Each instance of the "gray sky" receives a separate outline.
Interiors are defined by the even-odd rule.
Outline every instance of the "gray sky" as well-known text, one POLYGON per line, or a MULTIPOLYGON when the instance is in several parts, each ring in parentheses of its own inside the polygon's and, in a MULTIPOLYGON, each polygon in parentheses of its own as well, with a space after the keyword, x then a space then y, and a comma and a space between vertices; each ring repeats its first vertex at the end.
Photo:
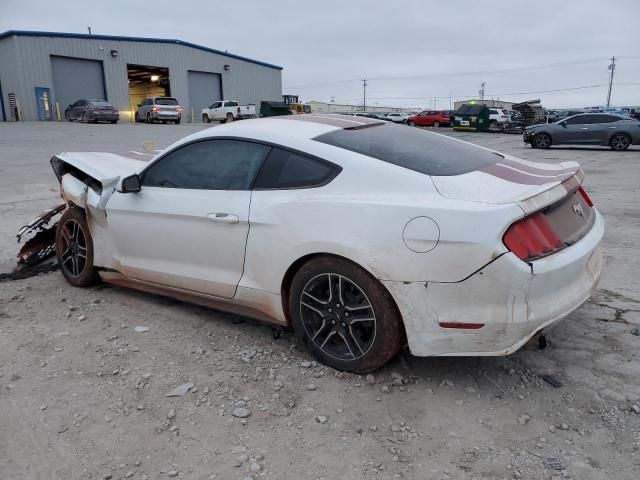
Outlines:
POLYGON ((640 0, 560 0, 504 1, 336 0, 309 1, 277 0, 190 1, 156 0, 151 2, 114 0, 0 0, 0 31, 15 29, 86 33, 89 24, 95 33, 105 34, 177 38, 283 66, 283 93, 299 94, 305 102, 311 100, 362 103, 362 78, 368 78, 367 105, 433 107, 437 96, 437 108, 448 108, 450 91, 454 100, 477 96, 481 81, 486 81, 485 96, 517 101, 540 97, 548 108, 604 105, 606 100, 609 57, 617 56, 612 105, 640 105, 640 0), (602 86, 561 92, 528 93, 590 86, 602 86))

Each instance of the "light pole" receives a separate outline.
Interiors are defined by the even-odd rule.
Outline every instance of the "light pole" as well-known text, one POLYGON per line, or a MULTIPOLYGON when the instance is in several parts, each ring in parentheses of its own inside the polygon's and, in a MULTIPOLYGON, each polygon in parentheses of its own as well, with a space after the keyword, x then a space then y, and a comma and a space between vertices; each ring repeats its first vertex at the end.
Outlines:
POLYGON ((612 89, 614 73, 615 69, 615 57, 614 55, 611 59, 611 63, 609 64, 608 69, 610 72, 610 77, 606 106, 608 109, 610 106, 610 102, 612 89))

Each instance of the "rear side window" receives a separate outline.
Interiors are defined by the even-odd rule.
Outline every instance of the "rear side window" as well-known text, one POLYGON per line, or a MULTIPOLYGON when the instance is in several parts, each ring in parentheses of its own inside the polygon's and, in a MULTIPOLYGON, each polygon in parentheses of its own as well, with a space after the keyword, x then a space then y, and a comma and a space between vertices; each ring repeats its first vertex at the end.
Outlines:
POLYGON ((157 98, 156 100, 156 104, 158 105, 162 105, 173 106, 178 105, 177 99, 173 98, 157 98))
POLYGON ((254 184, 254 189, 277 189, 300 188, 311 188, 325 185, 335 177, 341 170, 338 166, 297 153, 277 148, 273 148, 263 165, 254 184))
POLYGON ((502 157, 478 146, 456 140, 444 135, 428 132, 421 129, 412 128, 386 123, 386 124, 351 130, 343 129, 337 130, 318 136, 314 140, 361 154, 428 175, 439 176, 458 175, 471 172, 496 163, 502 157))

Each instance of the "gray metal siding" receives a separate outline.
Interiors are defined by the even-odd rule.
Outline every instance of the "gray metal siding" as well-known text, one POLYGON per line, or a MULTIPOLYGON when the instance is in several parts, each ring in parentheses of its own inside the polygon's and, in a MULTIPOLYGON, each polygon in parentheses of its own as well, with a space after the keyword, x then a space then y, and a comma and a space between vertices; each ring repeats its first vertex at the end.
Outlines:
POLYGON ((193 113, 193 117, 196 122, 201 121, 201 113, 202 109, 208 107, 214 102, 222 99, 222 88, 220 74, 203 72, 189 71, 188 76, 189 103, 193 113))
MULTIPOLYGON (((13 115, 10 109, 8 94, 13 93, 20 96, 24 88, 22 80, 20 67, 17 58, 17 39, 14 37, 0 41, 0 82, 2 86, 2 93, 7 120, 13 119, 13 115)), ((33 115, 38 115, 35 111, 33 115)), ((20 107, 24 108, 21 103, 20 107)))
POLYGON ((93 60, 84 60, 66 57, 52 56, 51 62, 53 81, 53 87, 55 94, 54 99, 59 104, 61 112, 68 106, 80 99, 105 99, 104 82, 102 62, 93 60))
MULTIPOLYGON (((52 88, 52 98, 57 98, 53 83, 50 55, 99 60, 103 62, 106 91, 109 102, 120 109, 127 120, 131 114, 129 107, 127 76, 127 63, 132 64, 165 67, 169 69, 172 96, 176 97, 188 113, 191 108, 188 87, 188 70, 217 73, 221 76, 223 98, 245 103, 258 103, 262 100, 281 100, 282 84, 280 70, 178 44, 169 44, 93 39, 80 39, 72 38, 15 36, 0 40, 0 47, 7 43, 14 43, 20 60, 18 70, 26 81, 19 83, 20 89, 11 89, 11 82, 3 80, 2 84, 5 97, 8 92, 15 91, 21 103, 26 120, 37 120, 35 97, 33 88, 37 86, 52 88), (117 56, 111 56, 111 50, 117 51, 117 56), (228 71, 224 69, 225 64, 230 66, 228 71)), ((0 69, 4 71, 4 62, 1 62, 0 69)), ((61 114, 65 106, 60 104, 61 114)), ((10 78, 15 73, 9 73, 10 78)))

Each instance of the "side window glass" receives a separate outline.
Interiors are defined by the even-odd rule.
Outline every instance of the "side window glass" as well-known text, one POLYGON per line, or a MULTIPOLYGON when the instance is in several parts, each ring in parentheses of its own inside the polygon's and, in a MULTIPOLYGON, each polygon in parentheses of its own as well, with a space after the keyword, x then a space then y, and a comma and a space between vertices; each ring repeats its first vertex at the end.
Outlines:
POLYGON ((579 115, 568 119, 566 122, 569 125, 583 124, 588 123, 587 120, 587 115, 579 115))
POLYGON ((231 102, 227 102, 227 106, 234 107, 238 106, 238 103, 234 101, 229 101, 231 102))
POLYGON ((296 153, 280 149, 274 148, 263 165, 254 185, 254 189, 276 189, 299 188, 309 188, 324 185, 333 179, 340 171, 339 167, 296 153))
POLYGON ((189 144, 171 152, 156 162, 145 171, 142 185, 146 186, 188 189, 211 190, 246 190, 250 189, 255 177, 271 147, 255 143, 232 140, 209 140, 189 144))

